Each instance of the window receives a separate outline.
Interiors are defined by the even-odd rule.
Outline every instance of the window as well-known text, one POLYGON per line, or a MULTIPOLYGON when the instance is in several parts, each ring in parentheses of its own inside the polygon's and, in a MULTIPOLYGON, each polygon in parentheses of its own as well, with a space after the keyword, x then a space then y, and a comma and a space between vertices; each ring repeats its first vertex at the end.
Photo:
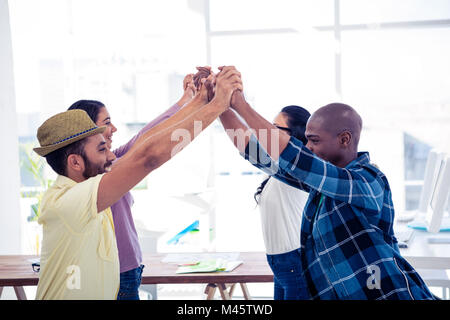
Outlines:
MULTIPOLYGON (((430 147, 445 148, 446 137, 450 135, 450 16, 450 1, 400 0, 311 0, 305 1, 289 0, 203 1, 185 0, 163 1, 98 1, 25 0, 9 2, 11 23, 20 143, 34 142, 38 125, 49 116, 65 110, 77 99, 96 99, 105 103, 118 130, 114 137, 114 148, 126 142, 145 123, 153 119, 178 100, 184 75, 195 71, 194 67, 209 64, 213 66, 235 64, 242 73, 246 97, 256 110, 271 121, 285 105, 298 104, 312 111, 330 102, 342 101, 355 107, 365 120, 360 148, 370 151, 373 161, 379 165, 389 178, 397 211, 416 207, 423 173, 424 157, 430 147)), ((135 191, 135 218, 151 227, 164 229, 170 237, 198 218, 199 208, 179 197, 215 187, 217 199, 215 213, 218 239, 228 239, 216 248, 225 250, 237 245, 263 250, 259 222, 253 194, 264 176, 239 156, 217 121, 188 148, 148 177, 147 189, 135 191), (227 231, 232 228, 243 237, 231 243, 227 231)), ((36 187, 39 183, 22 168, 23 187, 36 187)))
POLYGON ((375 1, 371 0, 340 0, 341 16, 341 20, 342 24, 360 24, 383 23, 396 22, 419 21, 450 19, 450 2, 446 0, 435 0, 431 1, 423 0, 379 0, 375 1))

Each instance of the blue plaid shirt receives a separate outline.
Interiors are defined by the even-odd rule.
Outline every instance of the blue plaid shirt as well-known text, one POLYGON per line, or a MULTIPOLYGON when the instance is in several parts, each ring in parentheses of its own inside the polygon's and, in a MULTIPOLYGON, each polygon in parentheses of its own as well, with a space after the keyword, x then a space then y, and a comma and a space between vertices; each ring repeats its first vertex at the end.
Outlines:
POLYGON ((386 177, 378 168, 370 163, 369 153, 358 153, 358 157, 344 168, 340 168, 319 158, 303 145, 301 141, 292 137, 276 164, 259 144, 255 136, 252 136, 243 156, 254 165, 272 176, 292 186, 310 193, 302 216, 301 237, 301 257, 304 276, 312 299, 435 299, 419 275, 413 268, 400 254, 393 232, 394 211, 389 184, 386 177))

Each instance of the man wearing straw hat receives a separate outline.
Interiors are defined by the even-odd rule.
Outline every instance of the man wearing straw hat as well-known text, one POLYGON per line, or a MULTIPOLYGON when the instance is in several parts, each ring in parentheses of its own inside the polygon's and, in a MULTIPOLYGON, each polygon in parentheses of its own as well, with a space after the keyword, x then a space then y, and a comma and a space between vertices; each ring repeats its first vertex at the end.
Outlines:
POLYGON ((97 127, 84 110, 70 110, 51 117, 40 126, 37 133, 40 147, 34 149, 36 153, 44 157, 58 176, 55 182, 46 192, 43 198, 39 223, 43 225, 43 236, 41 256, 41 268, 36 299, 116 299, 119 286, 119 265, 115 235, 110 206, 142 180, 146 175, 166 162, 194 138, 194 133, 204 129, 229 107, 232 93, 236 90, 242 90, 241 74, 233 67, 224 67, 216 78, 215 96, 209 103, 205 85, 184 109, 167 120, 151 129, 152 134, 124 156, 114 163, 112 170, 111 166, 114 156, 107 147, 102 133, 106 127, 97 127), (185 132, 183 147, 171 134, 185 132))

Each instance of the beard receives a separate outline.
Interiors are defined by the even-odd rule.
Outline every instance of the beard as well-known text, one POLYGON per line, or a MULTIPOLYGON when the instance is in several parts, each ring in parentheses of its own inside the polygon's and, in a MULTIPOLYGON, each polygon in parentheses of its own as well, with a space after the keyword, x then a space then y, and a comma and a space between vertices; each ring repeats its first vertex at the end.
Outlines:
POLYGON ((112 164, 112 161, 108 161, 102 165, 95 164, 90 161, 84 156, 83 157, 85 164, 85 169, 83 173, 84 178, 87 179, 97 176, 97 175, 105 173, 105 172, 109 171, 110 168, 112 164))

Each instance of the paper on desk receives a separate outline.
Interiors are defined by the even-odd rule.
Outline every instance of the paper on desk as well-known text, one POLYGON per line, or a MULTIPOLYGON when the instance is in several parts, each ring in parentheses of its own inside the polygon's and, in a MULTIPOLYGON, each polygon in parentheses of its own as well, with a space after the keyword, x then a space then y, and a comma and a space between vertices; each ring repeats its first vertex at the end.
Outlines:
POLYGON ((232 271, 240 265, 244 263, 242 262, 244 261, 238 260, 234 261, 227 261, 227 265, 225 270, 223 271, 227 272, 231 272, 232 271))
POLYGON ((215 252, 213 253, 170 253, 165 256, 162 260, 163 263, 176 263, 178 264, 196 262, 201 261, 216 260, 220 259, 228 261, 235 261, 239 259, 239 252, 233 252, 229 253, 225 252, 215 252))
POLYGON ((176 271, 177 274, 190 273, 197 273, 224 272, 228 272, 232 271, 237 267, 243 263, 243 261, 228 261, 218 258, 220 259, 205 260, 200 262, 196 264, 188 265, 180 265, 176 271))

